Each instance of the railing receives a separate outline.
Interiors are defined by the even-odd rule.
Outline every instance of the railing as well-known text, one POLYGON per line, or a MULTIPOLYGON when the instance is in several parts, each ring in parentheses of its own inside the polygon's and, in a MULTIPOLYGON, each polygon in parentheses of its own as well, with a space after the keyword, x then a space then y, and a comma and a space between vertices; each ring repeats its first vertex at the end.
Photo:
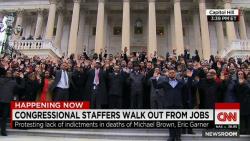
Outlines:
POLYGON ((52 50, 59 58, 61 55, 61 50, 55 47, 52 40, 18 40, 16 41, 10 41, 10 45, 14 47, 15 49, 20 50, 38 50, 36 51, 43 50, 52 50))
MULTIPOLYGON (((228 57, 229 54, 234 51, 245 53, 243 52, 249 52, 250 50, 250 40, 236 40, 234 41, 233 41, 229 47, 225 48, 222 52, 222 56, 224 57, 228 57)), ((229 57, 231 57, 230 55, 229 57)))

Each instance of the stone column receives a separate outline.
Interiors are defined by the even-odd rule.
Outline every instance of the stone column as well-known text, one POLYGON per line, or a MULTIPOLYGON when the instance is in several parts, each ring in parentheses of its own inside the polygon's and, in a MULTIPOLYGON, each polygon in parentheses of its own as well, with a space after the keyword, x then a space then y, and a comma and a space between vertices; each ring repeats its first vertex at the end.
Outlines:
POLYGON ((156 15, 155 4, 155 0, 148 0, 149 4, 149 11, 148 15, 149 13, 148 21, 149 25, 148 23, 148 52, 147 50, 148 54, 149 55, 153 55, 155 51, 156 53, 157 51, 157 44, 156 29, 156 15))
POLYGON ((0 13, 0 21, 2 21, 4 16, 4 15, 1 11, 0 13))
POLYGON ((175 25, 174 16, 174 12, 173 8, 170 8, 170 12, 171 10, 170 15, 170 22, 171 32, 170 30, 171 34, 171 47, 169 51, 169 53, 172 53, 173 49, 176 49, 175 42, 175 25))
POLYGON ((64 19, 64 13, 63 9, 59 9, 58 12, 58 16, 57 27, 55 39, 55 45, 57 48, 61 48, 61 40, 63 31, 64 19))
MULTIPOLYGON (((87 18, 86 13, 89 12, 83 9, 80 10, 79 25, 78 33, 77 42, 77 53, 79 54, 83 52, 87 45, 85 43, 84 36, 86 32, 85 28, 85 24, 86 18, 85 20, 86 16, 87 18)), ((87 41, 86 42, 87 44, 87 41)))
POLYGON ((184 54, 184 47, 183 32, 182 19, 181 12, 181 8, 180 1, 182 0, 173 0, 174 4, 174 14, 175 30, 175 47, 177 55, 184 54))
POLYGON ((17 13, 17 17, 15 27, 19 26, 18 25, 22 26, 23 20, 23 16, 24 10, 18 10, 17 13))
POLYGON ((124 49, 126 46, 128 50, 127 53, 130 54, 130 0, 123 0, 123 14, 122 29, 122 45, 121 50, 124 51, 124 49))
POLYGON ((56 9, 57 0, 50 0, 49 12, 47 24, 45 38, 48 39, 52 39, 53 35, 54 25, 55 21, 56 9))
MULTIPOLYGON (((193 12, 193 25, 194 37, 192 39, 194 42, 194 48, 198 51, 200 56, 203 56, 203 54, 201 46, 201 33, 200 28, 199 9, 198 4, 197 7, 196 6, 193 12)), ((195 52, 190 53, 192 54, 195 52)))
MULTIPOLYGON (((228 41, 229 45, 230 45, 232 41, 236 39, 236 34, 235 29, 234 22, 226 22, 226 28, 228 41)), ((233 0, 224 0, 224 8, 227 9, 231 9, 231 1, 233 0)))
POLYGON ((201 30, 201 39, 202 43, 203 59, 209 60, 207 59, 209 59, 211 54, 210 41, 209 33, 208 24, 206 13, 206 5, 205 0, 200 0, 199 3, 200 20, 201 30))
POLYGON ((105 46, 104 45, 104 28, 105 16, 104 18, 105 10, 105 0, 98 0, 98 9, 97 18, 96 31, 95 46, 95 53, 99 53, 98 54, 103 50, 105 46))
MULTIPOLYGON (((107 10, 104 14, 104 40, 103 44, 104 42, 104 47, 101 51, 103 52, 108 49, 107 43, 108 45, 110 41, 109 36, 111 34, 106 31, 111 31, 111 29, 113 29, 108 23, 108 21, 111 19, 108 18, 108 14, 109 14, 107 10)), ((113 49, 114 53, 120 52, 120 49, 116 50, 118 49, 114 49, 112 47, 110 51, 112 52, 113 49)))
POLYGON ((244 9, 242 8, 240 8, 240 18, 238 23, 239 25, 240 38, 243 40, 246 40, 247 38, 246 28, 244 14, 244 9))
POLYGON ((224 39, 223 28, 222 22, 217 22, 215 23, 216 27, 217 40, 218 46, 218 52, 220 56, 222 52, 225 47, 225 43, 224 39))
POLYGON ((37 21, 35 31, 34 39, 39 38, 37 37, 41 36, 42 27, 43 23, 44 16, 43 13, 43 9, 39 9, 37 13, 38 13, 37 17, 37 21))
MULTIPOLYGON (((17 17, 15 27, 20 26, 22 26, 23 22, 23 18, 24 10, 20 10, 20 8, 17 12, 17 17)), ((16 35, 15 34, 14 39, 19 39, 20 37, 20 33, 16 35)))
POLYGON ((69 42, 68 47, 68 55, 71 55, 73 53, 75 54, 76 53, 77 45, 77 38, 79 23, 80 7, 81 0, 73 0, 74 2, 74 4, 72 18, 70 32, 69 42))

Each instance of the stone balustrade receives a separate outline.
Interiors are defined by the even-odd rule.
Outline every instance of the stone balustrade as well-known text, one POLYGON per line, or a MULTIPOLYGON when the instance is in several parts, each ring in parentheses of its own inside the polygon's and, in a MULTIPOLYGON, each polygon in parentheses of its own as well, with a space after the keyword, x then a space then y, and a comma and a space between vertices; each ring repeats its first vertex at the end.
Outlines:
POLYGON ((41 52, 47 51, 52 52, 56 55, 52 55, 52 56, 57 57, 61 57, 62 55, 61 50, 55 47, 52 40, 13 40, 15 41, 10 41, 10 46, 13 46, 16 50, 20 50, 22 52, 32 52, 30 51, 34 52, 34 55, 39 55, 40 51, 41 52))
POLYGON ((225 48, 222 52, 222 57, 229 58, 227 57, 243 58, 243 59, 249 56, 250 52, 250 40, 237 40, 233 41, 231 45, 227 48, 225 48))

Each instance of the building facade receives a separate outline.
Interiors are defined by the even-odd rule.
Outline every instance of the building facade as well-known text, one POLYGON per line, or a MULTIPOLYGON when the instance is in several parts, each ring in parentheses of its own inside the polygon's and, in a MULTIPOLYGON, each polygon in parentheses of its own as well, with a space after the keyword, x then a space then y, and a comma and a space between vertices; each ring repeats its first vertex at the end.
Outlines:
POLYGON ((14 26, 20 25, 24 28, 20 34, 12 36, 11 40, 14 47, 29 55, 36 55, 34 54, 56 56, 69 55, 73 53, 80 54, 84 51, 91 53, 99 53, 105 50, 109 53, 113 54, 120 53, 127 47, 129 52, 135 52, 146 51, 150 55, 156 53, 160 56, 165 56, 166 52, 172 52, 174 48, 177 54, 183 53, 185 49, 189 49, 192 55, 196 49, 205 60, 209 58, 211 54, 224 56, 245 56, 250 53, 250 43, 248 39, 250 36, 250 0, 0 0, 0 20, 5 15, 11 13, 15 13, 16 17, 14 26), (205 9, 214 9, 216 8, 224 9, 237 8, 241 9, 240 22, 208 22, 205 13, 205 9))

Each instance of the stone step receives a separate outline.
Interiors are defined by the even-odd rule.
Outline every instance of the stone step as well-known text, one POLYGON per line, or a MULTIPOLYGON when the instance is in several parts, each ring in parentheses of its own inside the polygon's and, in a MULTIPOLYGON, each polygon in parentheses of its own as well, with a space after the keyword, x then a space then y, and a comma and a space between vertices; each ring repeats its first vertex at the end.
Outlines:
MULTIPOLYGON (((168 131, 167 129, 30 129, 26 130, 12 129, 8 129, 9 136, 10 135, 16 135, 29 136, 50 137, 74 138, 96 139, 100 139, 121 140, 141 140, 156 141, 160 141, 167 140, 168 136, 169 136, 168 131)), ((205 138, 201 136, 202 129, 194 129, 195 134, 189 135, 191 134, 182 134, 182 140, 188 141, 197 140, 203 140, 208 141, 215 140, 242 141, 249 141, 250 139, 250 135, 241 135, 241 137, 232 139, 226 138, 205 138)))

